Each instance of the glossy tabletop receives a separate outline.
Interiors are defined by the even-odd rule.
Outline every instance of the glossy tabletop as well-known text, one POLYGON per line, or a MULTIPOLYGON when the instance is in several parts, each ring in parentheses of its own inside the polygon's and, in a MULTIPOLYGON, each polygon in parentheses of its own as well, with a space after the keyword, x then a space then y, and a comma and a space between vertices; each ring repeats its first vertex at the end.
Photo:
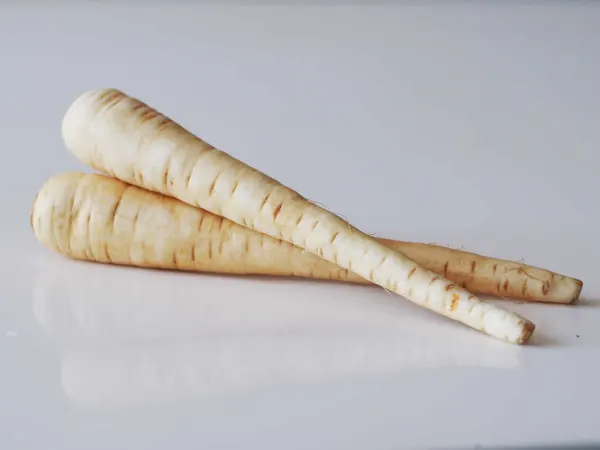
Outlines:
POLYGON ((293 449, 508 448, 519 445, 600 444, 600 326, 598 175, 600 132, 600 6, 590 2, 481 2, 426 2, 419 4, 366 6, 360 2, 324 7, 305 5, 151 3, 147 5, 83 2, 76 4, 0 5, 0 130, 5 158, 2 174, 0 344, 0 449, 293 449), (425 310, 377 287, 294 279, 175 273, 72 261, 39 246, 29 226, 29 211, 37 191, 48 177, 66 171, 90 171, 63 147, 60 122, 72 100, 94 87, 117 87, 150 103, 214 145, 274 177, 376 236, 436 243, 544 267, 585 281, 580 303, 570 306, 527 304, 494 298, 488 300, 531 318, 538 328, 527 346, 509 345, 425 310))

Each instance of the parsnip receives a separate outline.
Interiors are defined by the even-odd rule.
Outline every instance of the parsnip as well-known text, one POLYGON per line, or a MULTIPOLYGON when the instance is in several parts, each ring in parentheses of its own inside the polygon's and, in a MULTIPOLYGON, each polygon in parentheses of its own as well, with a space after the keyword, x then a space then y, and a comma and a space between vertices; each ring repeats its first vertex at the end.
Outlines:
MULTIPOLYGON (((535 328, 532 322, 517 314, 481 301, 468 291, 422 267, 402 253, 391 249, 332 213, 309 201, 295 191, 259 171, 215 148, 140 101, 114 89, 100 89, 83 93, 69 108, 62 122, 62 135, 68 149, 86 164, 123 181, 176 198, 191 205, 200 207, 239 224, 298 246, 406 298, 412 302, 508 342, 522 344, 529 339, 535 328)), ((116 203, 115 208, 122 210, 122 204, 116 203)))
MULTIPOLYGON (((167 196, 129 185, 119 180, 102 175, 75 173, 66 173, 51 178, 41 189, 32 209, 32 226, 39 241, 47 247, 74 258, 116 264, 191 271, 239 274, 281 275, 364 283, 370 282, 355 274, 286 242, 243 227, 229 220, 167 196)), ((433 245, 380 239, 387 246, 401 251, 426 268, 476 293, 495 295, 525 300, 555 303, 571 303, 577 298, 583 284, 578 280, 538 268, 514 262, 488 258, 475 254, 433 245)))
POLYGON ((385 245, 401 251, 424 267, 438 274, 448 278, 473 293, 497 296, 503 298, 535 302, 566 304, 575 303, 579 298, 583 285, 582 280, 553 272, 549 270, 515 261, 493 258, 479 254, 431 244, 397 241, 386 239, 380 239, 385 245))

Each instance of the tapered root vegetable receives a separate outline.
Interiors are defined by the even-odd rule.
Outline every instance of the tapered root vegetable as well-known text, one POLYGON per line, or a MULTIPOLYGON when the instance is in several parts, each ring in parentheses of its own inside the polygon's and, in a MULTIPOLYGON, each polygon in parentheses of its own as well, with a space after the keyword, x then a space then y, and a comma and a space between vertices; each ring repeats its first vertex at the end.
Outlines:
POLYGON ((583 282, 575 278, 553 272, 549 270, 514 261, 499 259, 437 245, 380 239, 385 245, 398 250, 428 269, 449 279, 473 293, 490 295, 518 300, 549 303, 570 304, 577 302, 583 286, 583 282))
POLYGON ((291 243, 400 295, 417 304, 508 342, 522 344, 529 339, 535 328, 533 323, 517 314, 483 302, 463 288, 419 265, 402 253, 392 249, 272 178, 208 144, 179 125, 140 101, 114 89, 101 89, 83 93, 71 106, 63 119, 62 134, 67 148, 86 164, 123 181, 176 198, 188 204, 200 207, 243 226, 291 243))
MULTIPOLYGON (((106 263, 177 270, 234 274, 279 275, 363 283, 371 283, 355 274, 286 242, 249 229, 224 218, 164 195, 152 192, 103 175, 75 173, 65 173, 49 179, 40 190, 32 209, 32 227, 40 243, 51 249, 73 258, 106 263)), ((434 245, 379 239, 388 246, 402 251, 421 265, 476 293, 509 296, 513 298, 558 303, 569 303, 579 295, 581 281, 537 268, 434 245)))

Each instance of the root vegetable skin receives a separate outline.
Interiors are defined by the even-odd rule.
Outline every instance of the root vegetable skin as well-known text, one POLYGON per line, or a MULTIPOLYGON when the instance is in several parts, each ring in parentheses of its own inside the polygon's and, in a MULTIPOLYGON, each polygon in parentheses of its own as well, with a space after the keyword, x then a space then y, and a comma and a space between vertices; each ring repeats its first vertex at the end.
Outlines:
MULTIPOLYGON (((259 233, 198 208, 192 207, 173 198, 132 186, 113 178, 95 174, 65 173, 49 179, 39 192, 32 210, 32 227, 39 242, 50 249, 76 259, 143 267, 217 273, 291 276, 366 284, 371 283, 357 275, 284 241, 259 233)), ((400 250, 425 267, 476 293, 507 296, 511 298, 554 303, 570 303, 577 298, 582 286, 581 281, 542 269, 434 245, 379 239, 388 246, 400 250)))
POLYGON ((571 304, 577 302, 583 286, 582 280, 560 274, 541 268, 514 261, 492 258, 482 255, 441 246, 429 244, 380 239, 385 245, 398 250, 430 270, 449 279, 473 293, 497 296, 511 299, 546 303, 571 304))
POLYGON ((83 162, 98 170, 128 183, 176 198, 190 205, 199 207, 246 227, 295 245, 377 284, 419 305, 503 340, 517 344, 524 344, 534 332, 534 324, 521 316, 480 300, 465 289, 419 265, 401 252, 393 250, 347 223, 343 219, 316 205, 274 179, 215 148, 140 101, 114 89, 100 89, 85 93, 75 100, 63 118, 62 133, 67 148, 83 162))

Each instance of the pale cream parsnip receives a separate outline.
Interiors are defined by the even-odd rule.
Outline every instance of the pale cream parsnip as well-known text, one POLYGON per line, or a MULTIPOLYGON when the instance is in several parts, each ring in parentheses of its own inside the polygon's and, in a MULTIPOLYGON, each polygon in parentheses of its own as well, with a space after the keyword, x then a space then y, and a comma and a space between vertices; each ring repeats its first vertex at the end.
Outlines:
MULTIPOLYGON (((302 195, 256 169, 215 148, 146 104, 115 89, 98 89, 84 93, 74 101, 63 119, 62 134, 67 148, 83 162, 122 181, 173 197, 275 238, 291 243, 400 295, 417 304, 510 343, 522 344, 528 341, 535 328, 532 322, 517 314, 481 301, 467 290, 421 266, 404 254, 390 248, 323 208, 305 199, 302 195)), ((114 208, 122 208, 120 201, 114 208)))
MULTIPOLYGON (((32 208, 32 225, 39 242, 45 246, 70 257, 104 263, 189 271, 240 274, 292 276, 367 284, 372 282, 286 242, 239 225, 227 219, 167 196, 130 185, 114 178, 97 174, 65 173, 50 178, 42 187, 32 208)), ((516 262, 497 259, 436 245, 380 239, 388 247, 399 250, 426 268, 475 293, 504 296, 516 299, 553 303, 571 303, 578 297, 582 284, 576 279, 516 262)))

